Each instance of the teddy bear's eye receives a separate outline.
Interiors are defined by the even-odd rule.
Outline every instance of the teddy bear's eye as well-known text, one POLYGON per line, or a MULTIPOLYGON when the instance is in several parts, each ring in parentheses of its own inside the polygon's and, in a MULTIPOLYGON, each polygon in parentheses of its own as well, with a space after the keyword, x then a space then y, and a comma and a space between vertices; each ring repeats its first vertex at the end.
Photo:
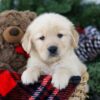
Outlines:
POLYGON ((62 38, 63 36, 64 35, 60 33, 56 35, 59 37, 57 38, 62 38))
POLYGON ((38 39, 43 40, 46 38, 43 36, 42 36, 38 39))

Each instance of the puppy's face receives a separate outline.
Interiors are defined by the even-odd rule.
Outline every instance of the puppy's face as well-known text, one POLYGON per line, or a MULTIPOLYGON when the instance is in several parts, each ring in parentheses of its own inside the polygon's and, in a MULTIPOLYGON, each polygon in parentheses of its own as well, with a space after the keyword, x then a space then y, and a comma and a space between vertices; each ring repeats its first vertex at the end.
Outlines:
POLYGON ((50 27, 48 23, 46 26, 46 30, 45 27, 42 27, 42 28, 38 30, 38 32, 32 37, 34 37, 33 41, 34 39, 34 44, 36 48, 36 49, 40 56, 44 61, 51 62, 55 62, 55 60, 60 60, 64 54, 68 51, 66 50, 70 49, 71 42, 71 38, 68 33, 69 31, 66 32, 66 28, 65 30, 62 25, 60 23, 58 24, 54 23, 56 24, 54 24, 51 26, 50 27), (45 32, 44 30, 45 28, 45 32))
MULTIPOLYGON (((65 18, 60 15, 56 14, 44 14, 39 17, 29 26, 28 31, 26 34, 29 34, 29 36, 27 36, 28 40, 28 43, 27 44, 25 43, 26 45, 31 46, 29 47, 25 47, 30 50, 32 51, 30 52, 34 51, 32 48, 32 45, 34 45, 34 48, 35 50, 43 61, 47 62, 48 63, 52 63, 61 59, 65 56, 70 49, 74 48, 77 43, 76 44, 77 40, 77 36, 78 38, 76 31, 74 29, 73 25, 69 20, 65 18)), ((24 39, 23 38, 23 42, 24 44, 24 39)), ((24 37, 26 38, 26 36, 24 37)))

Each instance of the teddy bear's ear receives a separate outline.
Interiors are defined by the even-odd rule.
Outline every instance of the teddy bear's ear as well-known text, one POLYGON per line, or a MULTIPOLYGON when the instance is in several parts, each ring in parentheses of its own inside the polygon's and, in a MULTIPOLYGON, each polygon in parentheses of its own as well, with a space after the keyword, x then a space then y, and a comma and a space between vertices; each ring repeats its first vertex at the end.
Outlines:
POLYGON ((34 12, 29 11, 25 11, 23 12, 25 16, 29 19, 31 20, 29 21, 33 21, 36 17, 38 15, 34 12))
POLYGON ((32 42, 31 36, 29 35, 31 35, 27 30, 26 32, 22 39, 22 46, 25 51, 29 54, 31 50, 32 42))
POLYGON ((71 33, 72 37, 72 44, 74 48, 77 48, 78 46, 79 37, 78 33, 73 26, 71 30, 72 30, 72 35, 71 33))

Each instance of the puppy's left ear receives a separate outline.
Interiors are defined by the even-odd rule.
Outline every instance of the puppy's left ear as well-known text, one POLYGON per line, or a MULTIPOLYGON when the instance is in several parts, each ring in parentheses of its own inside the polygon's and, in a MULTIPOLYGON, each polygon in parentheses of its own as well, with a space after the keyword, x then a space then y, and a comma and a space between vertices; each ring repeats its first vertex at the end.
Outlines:
POLYGON ((77 48, 78 46, 79 37, 78 33, 75 28, 74 25, 71 30, 72 32, 71 36, 72 34, 72 44, 74 48, 77 48))

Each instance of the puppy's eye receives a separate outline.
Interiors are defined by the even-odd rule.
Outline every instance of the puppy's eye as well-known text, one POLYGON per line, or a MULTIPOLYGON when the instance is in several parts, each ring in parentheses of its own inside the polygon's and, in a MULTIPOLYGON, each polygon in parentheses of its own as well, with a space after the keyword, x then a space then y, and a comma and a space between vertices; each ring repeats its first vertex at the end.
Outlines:
POLYGON ((60 33, 56 35, 59 37, 57 38, 62 38, 63 36, 64 35, 60 33))
POLYGON ((46 38, 43 36, 42 36, 38 39, 43 40, 46 38))

